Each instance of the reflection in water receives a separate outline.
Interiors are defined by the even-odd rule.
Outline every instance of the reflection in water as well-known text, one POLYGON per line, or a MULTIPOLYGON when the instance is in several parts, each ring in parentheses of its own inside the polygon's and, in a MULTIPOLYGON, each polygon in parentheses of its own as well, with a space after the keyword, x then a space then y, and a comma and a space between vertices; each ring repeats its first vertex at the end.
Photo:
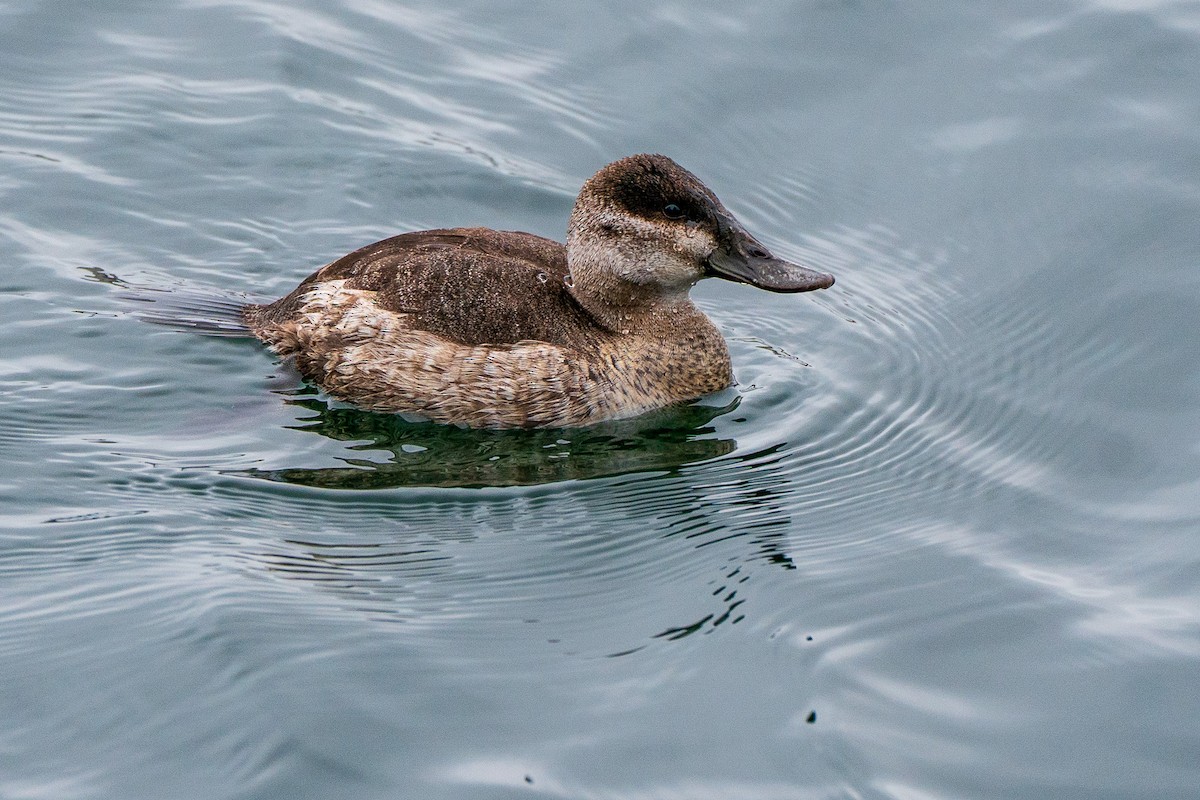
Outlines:
POLYGON ((664 537, 680 537, 693 543, 695 549, 708 552, 710 548, 732 547, 732 553, 717 567, 718 575, 707 580, 707 612, 683 624, 670 625, 652 636, 656 639, 677 640, 699 633, 709 634, 726 624, 735 625, 745 619, 749 585, 755 565, 762 562, 788 570, 795 570, 796 566, 788 552, 792 548, 789 534, 795 523, 790 509, 791 479, 784 468, 784 456, 778 445, 700 467, 687 485, 689 501, 675 504, 676 513, 667 520, 664 537))
POLYGON ((340 600, 338 606, 378 621, 403 622, 431 632, 447 622, 462 639, 493 636, 496 621, 517 619, 544 627, 543 642, 560 642, 563 655, 628 656, 654 645, 712 633, 773 611, 754 601, 754 570, 793 570, 796 478, 789 469, 792 452, 781 444, 737 453, 733 439, 716 436, 711 420, 737 406, 737 400, 722 408, 687 407, 631 421, 583 430, 489 432, 418 423, 329 405, 310 395, 291 401, 316 413, 302 426, 363 450, 389 450, 389 460, 355 462, 344 467, 251 472, 254 478, 333 488, 513 486, 585 478, 554 488, 481 493, 403 491, 355 498, 345 494, 263 495, 256 480, 243 485, 256 512, 269 515, 280 528, 296 531, 253 556, 259 565, 278 577, 299 581, 340 600), (628 625, 629 606, 642 607, 637 624, 628 625), (339 525, 330 526, 329 504, 337 505, 339 525), (621 523, 633 517, 643 522, 632 528, 621 523), (318 530, 311 519, 327 520, 318 530), (579 631, 592 631, 582 643, 579 631))
POLYGON ((347 467, 246 470, 244 474, 269 480, 323 488, 354 489, 381 489, 405 486, 452 487, 488 487, 530 485, 625 474, 630 472, 669 470, 732 453, 737 442, 713 437, 708 422, 738 407, 740 396, 721 407, 690 405, 584 429, 479 431, 442 425, 409 422, 399 417, 330 405, 314 396, 288 401, 316 412, 297 428, 342 441, 362 442, 349 447, 354 450, 391 452, 390 460, 346 459, 347 467))

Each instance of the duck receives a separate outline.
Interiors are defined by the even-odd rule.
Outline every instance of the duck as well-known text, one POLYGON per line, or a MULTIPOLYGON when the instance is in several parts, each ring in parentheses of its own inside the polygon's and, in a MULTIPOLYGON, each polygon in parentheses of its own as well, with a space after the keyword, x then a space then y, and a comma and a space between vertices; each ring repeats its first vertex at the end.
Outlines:
POLYGON ((832 287, 834 276, 777 257, 747 231, 701 180, 665 155, 639 153, 606 165, 583 184, 570 214, 565 244, 530 233, 474 227, 407 232, 364 246, 318 269, 288 294, 270 303, 245 305, 241 316, 252 334, 329 397, 362 409, 468 428, 577 428, 636 416, 718 392, 735 384, 728 346, 715 324, 690 300, 689 291, 701 279, 716 277, 786 294, 832 287))

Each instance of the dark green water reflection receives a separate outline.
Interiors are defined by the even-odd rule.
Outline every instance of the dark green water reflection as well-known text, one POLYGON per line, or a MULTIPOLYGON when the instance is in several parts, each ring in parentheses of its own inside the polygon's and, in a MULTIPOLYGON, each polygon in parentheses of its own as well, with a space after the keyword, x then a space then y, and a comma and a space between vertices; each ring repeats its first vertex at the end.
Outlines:
POLYGON ((733 411, 740 401, 736 398, 723 407, 689 406, 587 429, 539 431, 478 431, 449 426, 432 425, 348 408, 335 408, 313 397, 288 401, 315 414, 302 418, 295 428, 350 443, 348 451, 389 451, 389 459, 346 457, 346 467, 246 470, 245 475, 321 488, 374 489, 414 486, 467 487, 536 485, 649 471, 667 471, 734 452, 736 441, 716 437, 709 423, 717 416, 733 411))

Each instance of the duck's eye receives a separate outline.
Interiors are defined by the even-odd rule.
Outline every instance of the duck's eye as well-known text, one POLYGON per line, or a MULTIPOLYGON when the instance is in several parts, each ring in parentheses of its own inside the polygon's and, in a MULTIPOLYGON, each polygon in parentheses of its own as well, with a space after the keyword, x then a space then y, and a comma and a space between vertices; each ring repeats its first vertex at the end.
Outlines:
POLYGON ((684 211, 677 203, 669 203, 664 206, 663 211, 664 215, 670 219, 682 219, 684 216, 684 211))

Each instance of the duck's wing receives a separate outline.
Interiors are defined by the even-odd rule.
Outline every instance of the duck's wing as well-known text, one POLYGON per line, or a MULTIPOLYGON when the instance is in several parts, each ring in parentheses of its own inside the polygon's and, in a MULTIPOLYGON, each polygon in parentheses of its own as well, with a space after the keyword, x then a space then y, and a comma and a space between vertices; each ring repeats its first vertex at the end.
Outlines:
POLYGON ((303 312, 306 297, 334 283, 352 290, 371 293, 370 299, 380 311, 403 315, 404 325, 461 345, 512 344, 525 341, 539 341, 566 347, 584 347, 597 325, 570 293, 565 282, 568 274, 565 247, 560 243, 527 233, 474 228, 411 232, 370 244, 329 264, 306 279, 292 293, 269 305, 248 308, 246 316, 253 328, 259 329, 295 321, 303 312))

